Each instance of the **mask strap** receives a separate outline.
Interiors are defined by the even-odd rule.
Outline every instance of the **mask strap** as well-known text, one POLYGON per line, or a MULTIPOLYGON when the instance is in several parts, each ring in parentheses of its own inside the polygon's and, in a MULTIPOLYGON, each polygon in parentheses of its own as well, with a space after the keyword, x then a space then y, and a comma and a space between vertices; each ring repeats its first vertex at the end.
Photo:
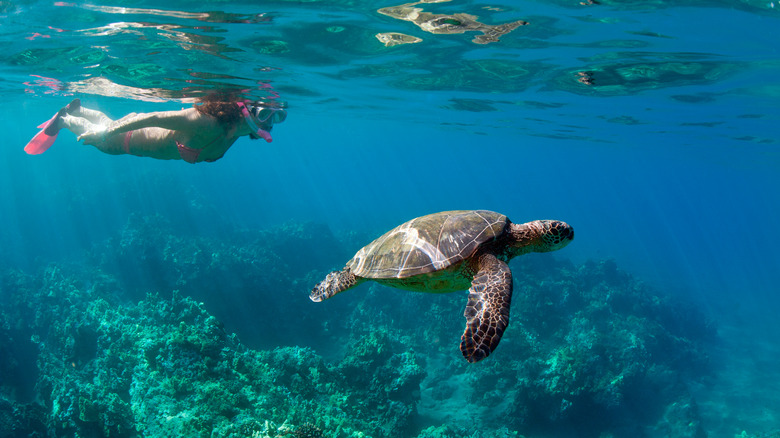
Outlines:
POLYGON ((263 139, 269 143, 273 140, 269 132, 257 126, 252 117, 246 105, 242 102, 235 102, 240 109, 248 125, 251 129, 255 131, 254 134, 263 139))

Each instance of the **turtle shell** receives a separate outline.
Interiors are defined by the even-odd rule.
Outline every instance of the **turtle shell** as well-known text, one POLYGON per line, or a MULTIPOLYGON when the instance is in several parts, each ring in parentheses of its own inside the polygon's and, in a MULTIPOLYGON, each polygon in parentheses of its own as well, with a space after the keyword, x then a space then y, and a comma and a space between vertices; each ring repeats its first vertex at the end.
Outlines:
POLYGON ((447 268, 473 255, 481 245, 493 241, 507 230, 509 222, 506 216, 495 212, 480 210, 475 210, 442 212, 416 218, 394 228, 357 252, 347 265, 356 276, 373 279, 406 278, 447 268))

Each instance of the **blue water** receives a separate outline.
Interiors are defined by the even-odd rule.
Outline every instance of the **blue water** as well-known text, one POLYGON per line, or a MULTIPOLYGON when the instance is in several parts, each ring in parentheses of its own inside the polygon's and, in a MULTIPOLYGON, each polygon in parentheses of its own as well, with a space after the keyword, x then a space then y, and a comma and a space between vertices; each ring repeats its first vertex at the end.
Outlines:
MULTIPOLYGON (((707 436, 765 436, 780 429, 780 373, 771 364, 780 359, 777 343, 780 281, 780 124, 780 43, 780 5, 770 1, 608 2, 587 6, 573 1, 491 2, 461 1, 416 5, 438 14, 468 13, 491 25, 523 19, 529 23, 484 46, 470 42, 475 34, 433 34, 375 11, 401 1, 223 2, 121 2, 104 5, 0 0, 0 88, 3 135, 0 162, 0 268, 37 274, 48 265, 82 260, 94 247, 110 247, 132 218, 158 215, 171 224, 172 233, 189 238, 224 238, 239 230, 272 230, 284 224, 317 223, 338 236, 359 235, 328 258, 328 241, 310 251, 325 255, 308 266, 305 254, 278 263, 302 275, 297 290, 278 292, 278 299, 295 294, 297 306, 316 306, 305 299, 315 277, 303 274, 336 269, 370 239, 413 217, 451 209, 487 209, 502 212, 516 222, 550 218, 565 220, 576 229, 576 240, 555 257, 575 263, 609 259, 640 281, 670 296, 690 301, 719 327, 720 344, 708 353, 715 365, 714 378, 691 385, 707 436), (196 164, 103 154, 63 130, 52 149, 37 157, 21 151, 38 126, 74 97, 117 118, 127 113, 184 108, 197 92, 232 87, 262 95, 261 84, 269 84, 289 105, 289 119, 275 128, 271 145, 241 138, 219 162, 196 164), (423 38, 420 43, 385 48, 373 35, 393 31, 423 38), (587 72, 592 83, 582 83, 580 72, 587 72)), ((238 319, 253 317, 237 297, 234 316, 216 289, 197 297, 243 339, 257 338, 238 319)), ((325 348, 297 333, 287 340, 283 331, 256 348, 301 344, 326 354, 325 348)), ((340 302, 357 307, 363 293, 354 291, 340 302)), ((519 430, 528 436, 552 436, 548 430, 519 430)), ((487 360, 502 364, 501 348, 487 360)), ((161 285, 158 292, 169 295, 174 286, 161 285)), ((259 265, 257 271, 283 268, 259 265)))

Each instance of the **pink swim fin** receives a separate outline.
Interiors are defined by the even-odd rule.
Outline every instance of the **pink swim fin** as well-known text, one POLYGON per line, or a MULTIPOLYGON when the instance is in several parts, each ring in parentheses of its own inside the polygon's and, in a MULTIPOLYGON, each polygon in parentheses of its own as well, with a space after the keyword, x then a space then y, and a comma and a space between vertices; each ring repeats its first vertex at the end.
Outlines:
POLYGON ((24 149, 25 152, 32 155, 41 154, 51 147, 57 137, 57 132, 53 135, 48 135, 44 132, 49 125, 57 120, 59 113, 57 113, 49 120, 38 126, 38 128, 42 130, 36 134, 27 144, 24 149))

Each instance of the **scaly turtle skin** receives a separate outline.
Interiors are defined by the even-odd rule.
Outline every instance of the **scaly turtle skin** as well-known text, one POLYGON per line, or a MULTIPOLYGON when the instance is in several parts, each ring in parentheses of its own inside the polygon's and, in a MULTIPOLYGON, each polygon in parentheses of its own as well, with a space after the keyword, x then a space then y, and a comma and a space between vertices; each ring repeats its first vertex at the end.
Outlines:
POLYGON ((547 252, 557 250, 567 245, 574 237, 573 229, 565 222, 544 220, 515 225, 504 215, 487 210, 442 212, 416 218, 391 230, 357 252, 342 270, 332 272, 311 291, 310 298, 316 302, 329 298, 366 280, 373 280, 388 286, 415 291, 441 293, 470 289, 464 315, 467 319, 467 326, 461 338, 460 350, 469 362, 476 362, 485 358, 496 348, 508 323, 513 283, 512 275, 507 263, 513 257, 531 252, 547 252))

